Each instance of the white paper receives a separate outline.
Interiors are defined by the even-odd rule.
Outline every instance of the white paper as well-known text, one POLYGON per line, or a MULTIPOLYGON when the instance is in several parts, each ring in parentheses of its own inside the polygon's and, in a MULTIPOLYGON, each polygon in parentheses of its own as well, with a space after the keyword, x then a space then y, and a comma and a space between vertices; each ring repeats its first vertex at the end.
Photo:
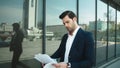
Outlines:
POLYGON ((54 63, 50 63, 46 64, 43 68, 57 68, 51 64, 53 64, 54 63))
POLYGON ((39 54, 41 53, 37 54, 36 54, 34 58, 44 64, 53 63, 57 63, 57 61, 56 61, 49 56, 50 55, 44 54, 39 54))

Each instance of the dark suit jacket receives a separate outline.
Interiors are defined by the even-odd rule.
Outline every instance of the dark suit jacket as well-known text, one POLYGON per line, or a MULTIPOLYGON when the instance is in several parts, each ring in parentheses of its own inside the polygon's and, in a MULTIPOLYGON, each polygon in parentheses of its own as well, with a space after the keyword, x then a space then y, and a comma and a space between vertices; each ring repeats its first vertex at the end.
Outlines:
MULTIPOLYGON (((91 33, 89 32, 84 31, 80 28, 77 33, 74 40, 70 51, 69 55, 68 59, 69 57, 69 61, 71 64, 71 68, 91 68, 93 66, 95 57, 94 56, 94 41, 91 33)), ((61 43, 58 49, 51 57, 54 58, 60 58, 60 61, 63 62, 64 61, 64 57, 65 51, 66 43, 68 36, 69 35, 65 34, 62 39, 61 43)))
POLYGON ((13 34, 10 44, 10 50, 13 51, 22 52, 22 44, 24 36, 23 32, 20 30, 18 30, 15 34, 14 36, 13 34))

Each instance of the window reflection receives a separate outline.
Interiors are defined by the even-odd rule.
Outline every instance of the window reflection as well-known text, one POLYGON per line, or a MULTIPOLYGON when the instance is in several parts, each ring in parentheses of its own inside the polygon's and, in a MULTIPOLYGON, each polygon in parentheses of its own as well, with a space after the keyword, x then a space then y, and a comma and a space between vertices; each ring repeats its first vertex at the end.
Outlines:
POLYGON ((46 0, 46 28, 47 26, 46 31, 46 38, 47 36, 46 41, 46 53, 50 55, 54 53, 60 44, 61 39, 62 37, 67 31, 64 26, 62 22, 59 18, 59 16, 62 12, 66 10, 70 10, 76 13, 76 1, 74 0, 46 0))
MULTIPOLYGON (((10 63, 12 58, 12 52, 9 52, 9 42, 11 41, 11 37, 6 37, 11 34, 13 27, 12 29, 12 24, 15 23, 19 23, 21 27, 21 31, 22 29, 25 35, 25 37, 22 44, 23 44, 23 52, 20 58, 20 61, 24 63, 26 65, 28 65, 28 67, 34 68, 33 64, 34 65, 35 65, 40 68, 40 64, 37 64, 37 63, 34 58, 34 55, 40 53, 41 53, 42 49, 42 38, 38 37, 35 36, 38 35, 42 35, 42 26, 43 22, 42 19, 43 15, 42 12, 43 8, 42 7, 43 3, 42 0, 9 0, 11 1, 5 0, 1 0, 0 3, 0 10, 1 8, 0 15, 0 60, 1 64, 2 62, 6 63, 10 63), (30 20, 31 20, 30 18, 32 17, 30 14, 28 17, 28 13, 33 10, 34 11, 34 7, 36 10, 37 9, 36 14, 35 16, 32 16, 36 19, 36 20, 34 24, 36 24, 35 27, 36 27, 35 31, 34 31, 31 33, 35 35, 31 36, 26 33, 28 33, 27 31, 29 26, 34 26, 30 24, 30 20), (32 7, 33 9, 29 10, 27 9, 30 7, 32 7), (35 1, 37 1, 38 5, 36 5, 35 1), (24 11, 26 7, 26 12, 23 11, 23 9, 24 11), (38 6, 38 8, 36 8, 35 7, 36 6, 38 6), (39 31, 39 34, 36 33, 38 33, 37 30, 39 31), (27 2, 25 5, 25 1, 27 2), (27 3, 31 3, 30 5, 27 3), (31 66, 31 62, 33 63, 31 66), (30 19, 29 22, 28 19, 30 19), (39 21, 38 19, 39 17, 39 21), (26 22, 25 20, 26 18, 26 22), (38 24, 39 22, 39 26, 38 24)), ((33 13, 32 11, 31 14, 33 13)), ((33 20, 33 18, 31 19, 33 20)), ((35 21, 31 21, 33 22, 35 21)), ((5 66, 4 68, 6 68, 5 66)))
POLYGON ((107 32, 107 4, 103 3, 102 1, 98 0, 97 3, 98 4, 97 7, 97 17, 98 15, 97 20, 97 26, 96 24, 97 28, 97 43, 96 47, 97 45, 96 58, 96 63, 99 63, 105 60, 106 60, 106 51, 107 39, 106 32, 107 34, 106 30, 107 32), (101 53, 101 51, 102 51, 102 52, 101 53), (100 58, 101 58, 101 59, 100 60, 100 58))
POLYGON ((120 11, 117 11, 117 31, 116 29, 117 34, 116 37, 117 35, 116 42, 116 49, 117 51, 116 52, 117 56, 120 55, 120 50, 119 52, 120 48, 120 11))
POLYGON ((111 7, 109 9, 109 25, 108 30, 109 28, 108 33, 108 58, 114 57, 114 53, 115 45, 115 9, 111 7))

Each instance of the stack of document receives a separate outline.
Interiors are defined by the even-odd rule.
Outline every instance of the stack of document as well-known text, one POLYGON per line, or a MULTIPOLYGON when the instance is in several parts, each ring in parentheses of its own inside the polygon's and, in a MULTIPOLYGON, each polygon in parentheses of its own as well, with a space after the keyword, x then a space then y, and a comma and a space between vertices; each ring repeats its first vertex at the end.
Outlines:
POLYGON ((41 53, 37 54, 36 54, 34 58, 40 62, 47 65, 44 66, 44 68, 55 68, 52 64, 58 63, 57 62, 57 61, 51 58, 49 55, 45 54, 39 54, 41 53))

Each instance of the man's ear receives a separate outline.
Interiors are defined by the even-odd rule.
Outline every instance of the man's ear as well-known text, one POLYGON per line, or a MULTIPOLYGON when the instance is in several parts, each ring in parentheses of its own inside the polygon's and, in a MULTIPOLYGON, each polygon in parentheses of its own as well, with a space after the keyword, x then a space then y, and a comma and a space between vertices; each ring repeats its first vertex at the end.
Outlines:
POLYGON ((77 21, 77 18, 75 17, 72 19, 75 21, 77 21))

